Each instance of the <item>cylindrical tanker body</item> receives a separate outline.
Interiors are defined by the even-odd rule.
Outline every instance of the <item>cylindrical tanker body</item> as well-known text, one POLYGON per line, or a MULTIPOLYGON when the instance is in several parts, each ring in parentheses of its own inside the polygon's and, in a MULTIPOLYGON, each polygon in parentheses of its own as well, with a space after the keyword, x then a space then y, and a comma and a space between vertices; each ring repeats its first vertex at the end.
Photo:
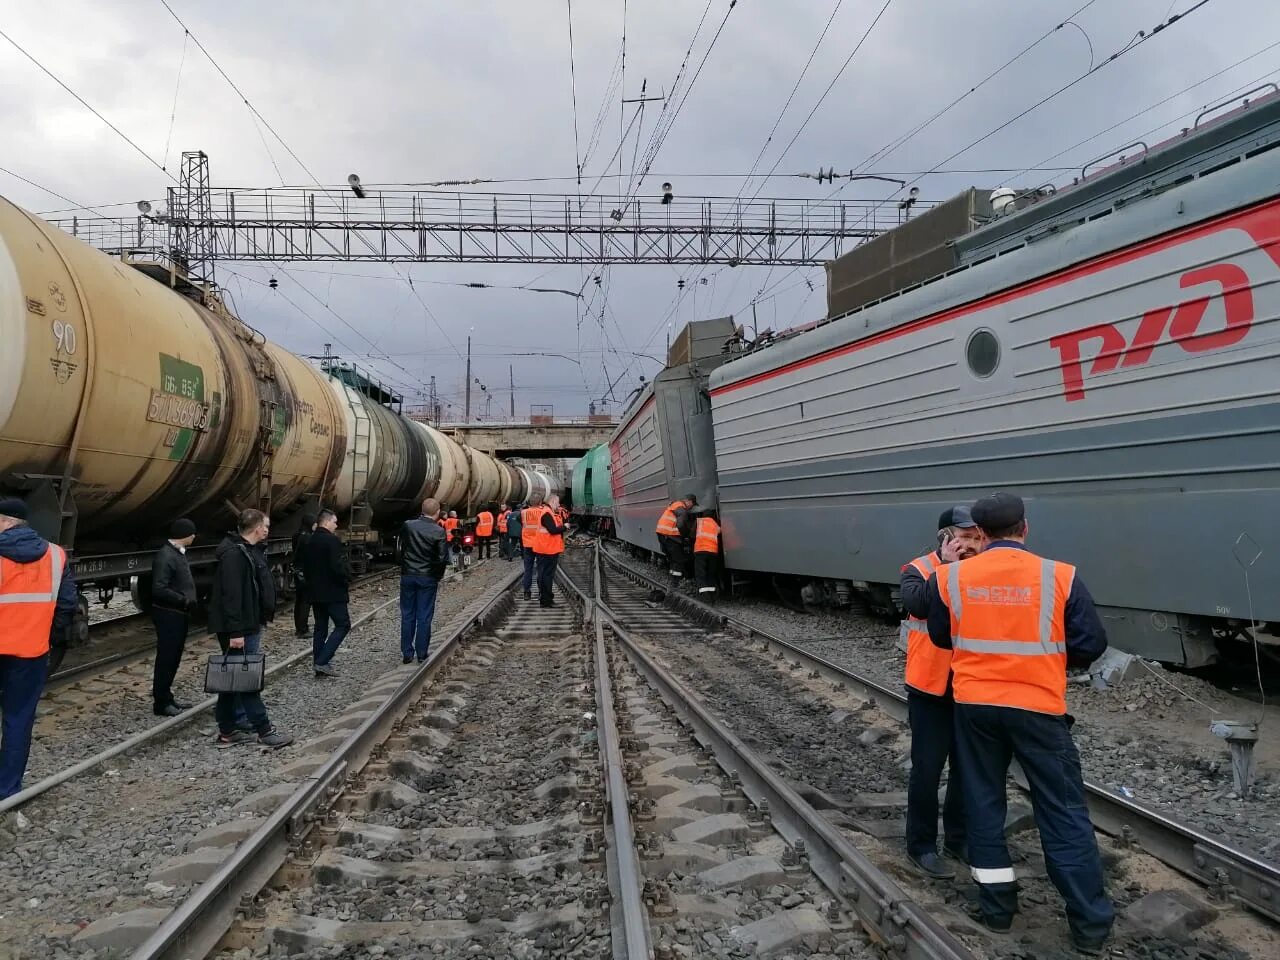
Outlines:
POLYGON ((73 481, 80 533, 138 541, 181 514, 226 524, 226 503, 256 506, 265 474, 278 486, 276 507, 284 507, 323 483, 325 470, 339 459, 345 438, 333 411, 295 357, 278 365, 279 354, 240 322, 205 308, 0 199, 0 407, 0 481, 12 486, 24 475, 66 477, 73 481), (262 444, 265 435, 278 442, 273 451, 262 444))
POLYGON ((500 507, 501 503, 513 504, 519 502, 518 495, 522 481, 518 473, 514 467, 504 461, 498 461, 498 466, 502 475, 502 486, 496 501, 500 507))
POLYGON ((552 495, 553 489, 551 479, 545 474, 529 468, 522 467, 518 468, 524 479, 526 488, 526 501, 535 493, 540 495, 544 502, 552 495))
POLYGON ((471 465, 471 478, 465 506, 469 513, 473 514, 488 504, 494 503, 498 498, 502 487, 503 475, 498 462, 486 454, 468 446, 462 445, 471 465))
POLYGON ((471 465, 461 445, 449 437, 429 425, 421 424, 422 428, 434 442, 440 461, 440 478, 437 488, 432 496, 439 501, 443 509, 459 509, 464 503, 471 480, 471 465))

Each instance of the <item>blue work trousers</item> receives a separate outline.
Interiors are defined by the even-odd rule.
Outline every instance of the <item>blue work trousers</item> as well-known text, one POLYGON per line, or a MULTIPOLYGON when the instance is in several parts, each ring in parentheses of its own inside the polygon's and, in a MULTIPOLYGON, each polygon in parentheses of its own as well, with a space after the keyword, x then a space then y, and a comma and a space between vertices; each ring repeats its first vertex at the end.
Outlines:
POLYGON ((942 814, 945 847, 963 853, 966 841, 963 796, 953 750, 953 701, 948 697, 931 695, 908 689, 907 695, 911 742, 911 768, 909 777, 906 822, 906 845, 908 853, 915 857, 937 852, 939 810, 938 795, 944 768, 949 768, 942 814))
POLYGON ((534 578, 536 555, 531 547, 526 546, 522 548, 524 566, 523 571, 522 587, 525 595, 529 595, 531 591, 534 578))
POLYGON ((1013 708, 956 703, 956 748, 963 777, 969 862, 979 890, 979 905, 985 917, 1000 925, 1009 922, 1017 909, 1017 887, 1005 838, 1007 774, 1012 757, 1016 757, 1028 781, 1035 820, 1039 833, 1049 877, 1065 900, 1068 923, 1073 937, 1090 940, 1103 938, 1110 932, 1115 910, 1104 889, 1103 867, 1086 804, 1079 756, 1071 736, 1068 717, 1013 708))
POLYGON ((546 607, 552 606, 554 598, 554 577, 559 558, 559 554, 539 554, 535 556, 540 606, 546 607))
MULTIPOLYGON (((260 693, 219 693, 215 707, 215 718, 220 732, 226 736, 237 728, 247 726, 260 735, 267 732, 272 728, 260 693)), ((244 634, 244 647, 236 653, 254 654, 260 652, 261 633, 244 634)), ((223 655, 231 652, 229 644, 231 634, 219 633, 217 637, 223 655)))
POLYGON ((315 621, 313 637, 313 661, 316 666, 324 666, 330 663, 337 650, 351 629, 351 620, 347 601, 333 603, 312 603, 312 610, 315 621), (326 636, 330 620, 335 628, 326 636))
POLYGON ((420 661, 425 660, 428 655, 432 625, 439 583, 435 578, 423 575, 402 575, 400 598, 401 624, 401 653, 404 658, 415 657, 420 661))
POLYGON ((31 658, 0 654, 0 714, 2 718, 0 738, 0 800, 19 792, 29 757, 30 747, 37 706, 47 678, 48 655, 31 658))

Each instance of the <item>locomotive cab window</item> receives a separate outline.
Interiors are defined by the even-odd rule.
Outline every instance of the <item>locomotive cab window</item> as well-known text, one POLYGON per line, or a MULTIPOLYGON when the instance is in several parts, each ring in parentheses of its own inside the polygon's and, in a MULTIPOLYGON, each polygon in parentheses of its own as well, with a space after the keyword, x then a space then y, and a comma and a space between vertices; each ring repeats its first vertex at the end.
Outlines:
POLYGON ((971 333, 966 346, 966 360, 971 373, 978 378, 987 378, 997 369, 1000 359, 1000 344, 996 337, 990 330, 980 329, 971 333))

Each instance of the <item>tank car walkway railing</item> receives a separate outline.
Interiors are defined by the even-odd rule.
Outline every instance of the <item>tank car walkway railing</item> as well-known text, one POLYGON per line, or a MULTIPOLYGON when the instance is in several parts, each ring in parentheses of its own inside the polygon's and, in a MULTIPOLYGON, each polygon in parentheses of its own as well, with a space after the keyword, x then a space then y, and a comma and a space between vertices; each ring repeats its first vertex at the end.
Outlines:
MULTIPOLYGON (((1134 844, 1158 860, 1214 890, 1231 887, 1241 903, 1265 917, 1280 922, 1280 869, 1246 851, 1215 839, 1187 825, 1142 806, 1100 786, 1085 781, 1086 797, 1094 827, 1126 844, 1134 844)), ((844 669, 793 644, 698 601, 671 591, 669 586, 613 556, 604 555, 609 565, 636 583, 665 590, 669 603, 694 619, 732 629, 750 641, 764 642, 770 651, 796 663, 829 682, 844 684, 889 716, 906 724, 907 712, 905 695, 844 669)), ((1025 790, 1025 777, 1014 762, 1014 780, 1025 790)))
POLYGON ((634 264, 819 265, 899 224, 901 213, 892 205, 819 199, 763 199, 747 201, 732 197, 641 199, 616 196, 453 192, 403 189, 369 190, 360 198, 345 187, 320 190, 282 187, 266 189, 217 188, 210 191, 208 219, 194 220, 171 211, 126 218, 73 217, 50 221, 60 228, 113 255, 164 260, 178 235, 200 234, 213 260, 264 261, 364 261, 634 264))

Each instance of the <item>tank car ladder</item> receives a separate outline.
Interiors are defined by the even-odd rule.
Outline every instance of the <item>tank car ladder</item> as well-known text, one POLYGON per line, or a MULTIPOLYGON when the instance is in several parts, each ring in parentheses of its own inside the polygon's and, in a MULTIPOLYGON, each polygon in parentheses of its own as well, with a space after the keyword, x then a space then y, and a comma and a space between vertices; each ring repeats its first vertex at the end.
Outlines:
POLYGON ((352 505, 348 528, 348 543, 349 561, 354 573, 361 574, 367 571, 369 560, 366 542, 372 519, 372 510, 368 498, 368 483, 371 467, 372 420, 365 409, 364 404, 349 393, 348 400, 352 410, 354 422, 352 441, 352 505))

